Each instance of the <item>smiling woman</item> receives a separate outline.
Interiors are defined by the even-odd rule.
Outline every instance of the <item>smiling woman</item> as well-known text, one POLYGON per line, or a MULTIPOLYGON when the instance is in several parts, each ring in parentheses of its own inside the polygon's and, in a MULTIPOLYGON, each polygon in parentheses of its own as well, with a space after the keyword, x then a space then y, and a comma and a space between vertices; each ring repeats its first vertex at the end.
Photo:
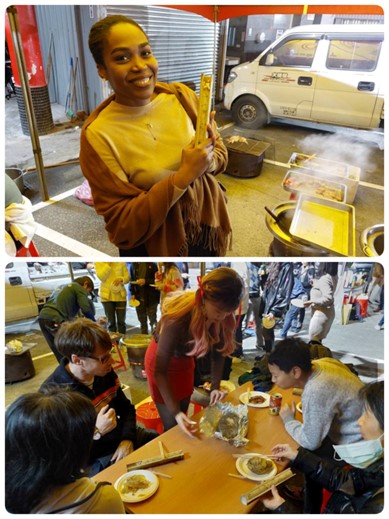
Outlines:
POLYGON ((198 98, 191 89, 180 83, 166 84, 157 82, 158 63, 152 52, 147 36, 138 24, 126 16, 116 15, 106 17, 91 27, 89 45, 97 66, 99 77, 110 82, 114 94, 95 109, 84 125, 81 138, 80 161, 83 173, 90 183, 96 211, 104 217, 109 238, 118 248, 121 256, 224 256, 230 243, 231 227, 223 189, 214 176, 226 169, 227 152, 212 117, 208 127, 208 137, 198 145, 193 144, 198 110, 198 98))

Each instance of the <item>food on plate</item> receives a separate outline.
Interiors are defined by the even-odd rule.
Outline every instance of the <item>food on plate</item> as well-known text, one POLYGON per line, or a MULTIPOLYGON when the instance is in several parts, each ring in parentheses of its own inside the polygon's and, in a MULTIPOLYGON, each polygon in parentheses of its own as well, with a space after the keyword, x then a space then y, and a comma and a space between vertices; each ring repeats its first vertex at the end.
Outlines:
POLYGON ((133 475, 125 479, 121 484, 119 488, 120 493, 125 494, 134 494, 140 490, 144 490, 150 487, 151 483, 144 475, 133 475))
POLYGON ((249 398, 249 403, 254 404, 261 404, 265 402, 267 400, 261 395, 256 395, 249 398))
POLYGON ((273 462, 270 460, 262 457, 256 456, 250 458, 247 463, 247 466, 249 470, 256 474, 261 475, 269 473, 273 470, 273 462))
POLYGON ((284 187, 294 190, 302 191, 308 194, 316 195, 328 199, 341 202, 344 200, 344 191, 340 187, 336 187, 334 184, 328 183, 325 180, 313 177, 310 179, 307 175, 303 178, 297 174, 298 175, 288 175, 290 176, 284 180, 284 187))
POLYGON ((218 425, 218 429, 222 436, 227 439, 231 439, 235 438, 238 434, 239 430, 239 424, 240 420, 238 415, 234 413, 230 412, 223 415, 220 419, 218 425))
MULTIPOLYGON (((231 390, 231 383, 222 381, 220 383, 220 389, 221 391, 230 392, 231 390)), ((205 390, 207 391, 211 391, 211 383, 209 382, 205 382, 201 387, 205 390)))
POLYGON ((202 386, 204 390, 209 391, 211 390, 211 383, 209 382, 205 382, 202 386))
POLYGON ((338 163, 335 161, 321 158, 316 156, 316 154, 310 155, 303 154, 297 153, 293 153, 289 161, 290 165, 304 168, 339 176, 345 176, 347 172, 347 164, 342 163, 338 163))
POLYGON ((227 137, 226 142, 231 143, 240 142, 245 143, 247 144, 248 142, 246 138, 241 136, 232 136, 228 138, 227 137))
POLYGON ((19 340, 15 339, 13 340, 12 340, 7 343, 7 347, 8 349, 16 352, 20 352, 22 350, 23 346, 22 342, 19 340))

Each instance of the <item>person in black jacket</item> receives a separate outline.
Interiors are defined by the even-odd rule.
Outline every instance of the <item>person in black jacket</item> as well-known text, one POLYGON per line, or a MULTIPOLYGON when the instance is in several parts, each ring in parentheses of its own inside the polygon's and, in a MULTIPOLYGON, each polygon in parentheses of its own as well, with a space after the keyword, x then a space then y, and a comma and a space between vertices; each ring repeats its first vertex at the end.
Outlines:
MULTIPOLYGON (((330 514, 353 514, 357 513, 370 514, 378 514, 383 510, 384 502, 384 459, 383 455, 384 415, 384 381, 369 383, 362 387, 359 393, 361 401, 362 415, 358 421, 363 440, 354 444, 334 446, 337 456, 345 462, 347 466, 340 466, 337 460, 324 459, 301 447, 296 449, 287 444, 280 444, 273 447, 272 454, 290 460, 292 468, 301 471, 320 484, 326 489, 332 493, 322 512, 330 514)), ((277 513, 289 513, 294 511, 293 506, 280 495, 276 487, 272 487, 271 492, 261 499, 266 508, 277 513)))
POLYGON ((132 262, 129 267, 130 279, 131 281, 129 287, 130 302, 135 300, 139 300, 139 306, 136 306, 136 312, 141 328, 141 334, 149 334, 148 321, 150 325, 150 333, 153 334, 157 321, 157 312, 160 299, 160 292, 155 285, 155 275, 158 270, 157 264, 149 262, 132 262))
POLYGON ((294 282, 293 267, 293 263, 289 262, 280 263, 274 261, 270 266, 261 301, 260 314, 265 318, 263 321, 262 332, 264 340, 264 348, 266 352, 272 351, 274 344, 274 327, 276 323, 276 319, 282 318, 289 306, 290 298, 294 282))
POLYGON ((92 476, 105 468, 109 465, 123 458, 158 435, 155 431, 150 431, 137 426, 135 408, 122 390, 118 376, 112 368, 112 342, 108 332, 96 323, 84 318, 80 318, 62 324, 55 338, 56 346, 63 357, 60 364, 41 386, 41 390, 51 386, 63 386, 86 395, 93 403, 96 410, 96 424, 94 440, 89 461, 88 475, 92 476))

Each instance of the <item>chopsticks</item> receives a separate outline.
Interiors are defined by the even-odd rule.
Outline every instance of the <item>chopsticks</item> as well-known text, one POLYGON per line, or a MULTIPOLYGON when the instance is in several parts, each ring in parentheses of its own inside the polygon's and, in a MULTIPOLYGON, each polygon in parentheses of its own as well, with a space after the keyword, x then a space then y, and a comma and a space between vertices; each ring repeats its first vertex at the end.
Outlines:
POLYGON ((163 473, 155 471, 156 470, 151 470, 155 475, 166 478, 171 479, 174 477, 168 474, 163 473))
MULTIPOLYGON (((164 447, 162 442, 160 441, 158 441, 159 448, 160 452, 160 455, 162 459, 166 459, 167 455, 167 454, 164 447)), ((158 476, 170 479, 172 479, 172 477, 171 475, 159 472, 152 469, 151 468, 151 472, 158 476)))
POLYGON ((233 477, 239 479, 249 479, 244 476, 232 473, 228 473, 228 476, 233 477))
POLYGON ((235 458, 248 457, 252 457, 253 455, 253 454, 265 457, 271 459, 277 459, 281 457, 278 455, 267 454, 257 453, 248 453, 246 454, 233 454, 231 455, 235 458))

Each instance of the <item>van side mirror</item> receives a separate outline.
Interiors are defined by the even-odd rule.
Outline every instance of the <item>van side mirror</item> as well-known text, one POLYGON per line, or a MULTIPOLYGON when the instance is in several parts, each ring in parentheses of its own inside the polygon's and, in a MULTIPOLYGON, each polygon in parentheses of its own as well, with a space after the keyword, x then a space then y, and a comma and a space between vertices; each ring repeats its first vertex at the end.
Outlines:
POLYGON ((273 52, 269 52, 266 57, 265 65, 268 66, 272 66, 274 63, 274 54, 273 52))

